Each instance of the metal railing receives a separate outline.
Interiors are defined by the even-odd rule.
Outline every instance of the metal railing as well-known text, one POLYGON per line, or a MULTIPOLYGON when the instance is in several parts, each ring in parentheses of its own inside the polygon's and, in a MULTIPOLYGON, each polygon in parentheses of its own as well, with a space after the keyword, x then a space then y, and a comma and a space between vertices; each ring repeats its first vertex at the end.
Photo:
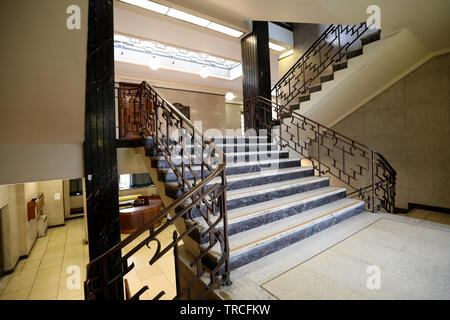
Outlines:
MULTIPOLYGON (((148 262, 151 266, 172 249, 174 254, 176 289, 175 299, 186 298, 203 299, 212 290, 221 284, 230 284, 230 273, 226 194, 226 177, 225 173, 226 157, 222 150, 202 134, 182 113, 166 100, 148 82, 142 82, 137 88, 117 89, 119 100, 121 94, 126 94, 132 103, 139 105, 141 126, 139 129, 142 135, 153 140, 153 150, 155 155, 161 155, 167 162, 177 178, 177 185, 183 194, 150 221, 139 228, 122 241, 87 265, 87 279, 85 283, 85 300, 106 299, 118 299, 118 296, 111 295, 111 288, 117 288, 117 282, 123 282, 125 277, 136 265, 129 260, 140 250, 154 242, 156 250, 148 262), (194 269, 195 276, 185 286, 181 286, 179 263, 180 259, 178 243, 186 238, 198 225, 192 214, 194 210, 207 223, 207 229, 201 232, 201 237, 208 236, 209 242, 206 246, 199 249, 199 253, 194 257, 189 266, 194 269), (193 222, 180 235, 174 230, 172 242, 163 248, 158 236, 177 222, 183 222, 186 217, 193 222), (202 260, 218 242, 220 250, 217 265, 210 271, 203 266, 202 260), (189 289, 199 281, 205 281, 209 279, 205 289, 197 297, 191 297, 189 289), (123 250, 121 259, 112 262, 112 257, 123 250), (186 152, 187 140, 194 147, 192 152, 186 152), (154 223, 162 222, 161 226, 155 230, 154 223), (121 266, 121 272, 113 275, 118 266, 121 266), (193 178, 188 179, 186 174, 189 169, 193 178), (220 223, 224 226, 220 229, 215 227, 220 223), (207 184, 217 177, 213 184, 207 184)), ((125 299, 138 299, 149 287, 145 286, 132 295, 125 280, 125 299)), ((165 293, 162 291, 153 298, 158 299, 165 293)))
POLYGON ((312 162, 314 168, 319 176, 327 174, 336 178, 350 188, 349 197, 357 197, 366 202, 367 209, 376 212, 381 209, 393 213, 395 206, 395 196, 396 172, 386 159, 379 153, 373 149, 345 136, 298 113, 285 106, 276 103, 263 97, 255 97, 244 102, 256 108, 255 114, 265 117, 268 112, 273 112, 277 113, 277 119, 271 122, 264 118, 258 119, 258 123, 269 132, 274 124, 280 124, 280 134, 272 133, 279 139, 280 149, 288 147, 312 162))
POLYGON ((317 79, 334 64, 338 63, 344 60, 346 54, 355 42, 358 39, 369 30, 368 23, 364 22, 353 26, 345 25, 330 25, 311 46, 274 86, 272 90, 272 96, 276 97, 275 103, 282 105, 287 105, 295 98, 300 95, 308 94, 312 83, 317 79))

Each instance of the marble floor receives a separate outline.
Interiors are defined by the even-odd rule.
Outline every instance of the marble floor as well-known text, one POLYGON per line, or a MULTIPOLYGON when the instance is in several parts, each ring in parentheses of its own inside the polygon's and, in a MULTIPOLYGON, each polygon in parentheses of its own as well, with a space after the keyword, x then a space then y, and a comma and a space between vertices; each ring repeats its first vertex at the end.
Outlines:
POLYGON ((428 221, 445 224, 450 225, 450 214, 431 211, 419 209, 414 209, 412 210, 406 214, 402 215, 407 217, 428 221))
POLYGON ((319 234, 257 261, 253 266, 244 266, 234 271, 240 273, 240 277, 253 282, 276 299, 446 299, 450 299, 450 226, 393 215, 365 213, 353 221, 348 220, 327 231, 328 234, 319 234), (355 229, 353 225, 361 223, 366 219, 366 226, 355 229), (269 260, 274 261, 268 269, 269 260))
POLYGON ((83 244, 84 236, 84 219, 73 219, 66 221, 64 226, 52 228, 49 228, 45 236, 37 239, 28 258, 19 260, 13 273, 5 276, 0 279, 0 300, 79 300, 84 299, 83 286, 83 282, 85 279, 85 267, 89 260, 88 246, 83 244), (74 267, 79 268, 80 272, 81 284, 80 288, 68 288, 67 283, 68 277, 75 274, 74 267))

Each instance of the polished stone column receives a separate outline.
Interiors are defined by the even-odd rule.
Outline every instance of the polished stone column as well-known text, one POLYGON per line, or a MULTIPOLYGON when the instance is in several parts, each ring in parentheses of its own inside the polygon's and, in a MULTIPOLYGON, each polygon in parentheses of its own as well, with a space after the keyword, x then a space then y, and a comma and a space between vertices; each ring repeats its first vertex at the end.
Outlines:
MULTIPOLYGON (((118 198, 118 182, 117 159, 115 139, 114 61, 113 34, 113 1, 95 0, 89 0, 88 27, 88 45, 86 75, 85 141, 84 146, 84 161, 86 188, 87 221, 90 259, 93 260, 120 242, 120 228, 118 198)), ((119 251, 107 262, 110 280, 121 271, 121 265, 116 263, 122 257, 119 251)), ((123 286, 120 280, 117 285, 109 286, 107 296, 97 297, 101 299, 123 299, 123 286)))
MULTIPOLYGON (((261 96, 271 100, 270 54, 268 43, 269 42, 268 29, 268 21, 253 21, 253 31, 241 40, 242 61, 243 75, 243 94, 244 102, 249 99, 254 97, 261 96)), ((256 115, 255 104, 251 103, 244 103, 244 116, 245 128, 261 129, 266 127, 256 119, 264 120, 268 124, 271 120, 271 112, 266 112, 265 119, 263 111, 256 115)))

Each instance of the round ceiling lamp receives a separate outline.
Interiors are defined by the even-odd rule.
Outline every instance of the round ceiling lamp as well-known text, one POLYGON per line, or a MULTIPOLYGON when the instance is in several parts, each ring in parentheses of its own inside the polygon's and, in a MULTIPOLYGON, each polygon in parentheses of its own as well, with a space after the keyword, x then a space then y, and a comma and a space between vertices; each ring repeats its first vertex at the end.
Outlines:
POLYGON ((207 78, 209 75, 209 71, 207 67, 205 66, 204 65, 200 71, 200 76, 203 78, 207 78))
POLYGON ((153 56, 153 58, 151 59, 149 63, 149 67, 153 70, 158 70, 160 66, 160 61, 155 57, 157 56, 153 56))
POLYGON ((235 97, 235 95, 231 92, 227 92, 225 96, 225 99, 230 101, 234 99, 235 97))

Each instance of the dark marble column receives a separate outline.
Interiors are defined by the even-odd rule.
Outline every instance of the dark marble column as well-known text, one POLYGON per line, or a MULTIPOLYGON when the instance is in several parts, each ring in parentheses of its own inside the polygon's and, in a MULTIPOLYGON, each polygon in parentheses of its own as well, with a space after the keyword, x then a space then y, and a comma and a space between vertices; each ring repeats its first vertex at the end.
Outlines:
MULTIPOLYGON (((84 144, 84 163, 86 183, 87 217, 90 259, 93 260, 120 242, 120 228, 118 198, 118 182, 117 159, 115 140, 115 116, 114 83, 113 12, 113 1, 97 0, 89 0, 88 27, 88 45, 86 75, 85 139, 84 144)), ((108 288, 108 294, 100 298, 104 299, 123 299, 123 285, 119 280, 119 283, 108 288)), ((116 263, 122 257, 120 252, 108 260, 108 268, 111 278, 121 271, 121 265, 116 263)))
MULTIPOLYGON (((269 42, 268 29, 268 22, 264 21, 253 21, 253 31, 241 40, 243 76, 243 95, 244 101, 257 96, 261 96, 271 100, 270 54, 268 43, 269 42)), ((271 112, 267 112, 264 119, 264 111, 260 111, 258 116, 255 110, 255 104, 251 103, 244 103, 244 119, 246 129, 252 128, 257 129, 266 128, 263 124, 258 122, 257 119, 260 119, 268 124, 271 120, 271 112)))

